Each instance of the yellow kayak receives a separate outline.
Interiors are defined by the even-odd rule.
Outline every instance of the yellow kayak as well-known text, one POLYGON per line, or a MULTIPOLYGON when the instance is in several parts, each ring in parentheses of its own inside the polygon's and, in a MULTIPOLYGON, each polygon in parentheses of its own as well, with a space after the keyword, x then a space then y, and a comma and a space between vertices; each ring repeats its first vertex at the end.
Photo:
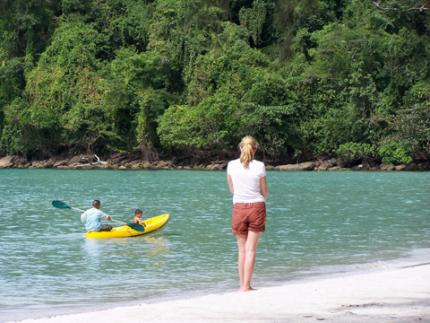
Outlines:
POLYGON ((139 231, 134 229, 127 225, 115 227, 110 231, 93 231, 85 233, 85 238, 95 239, 118 238, 130 237, 137 236, 149 233, 159 229, 166 225, 169 220, 170 216, 169 214, 164 214, 157 216, 141 221, 141 223, 144 227, 144 231, 139 231))

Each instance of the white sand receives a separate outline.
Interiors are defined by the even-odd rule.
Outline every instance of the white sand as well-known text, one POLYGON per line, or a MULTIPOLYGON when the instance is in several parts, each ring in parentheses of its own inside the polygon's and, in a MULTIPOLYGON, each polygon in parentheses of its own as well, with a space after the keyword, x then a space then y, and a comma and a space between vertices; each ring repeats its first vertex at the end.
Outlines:
POLYGON ((366 272, 341 274, 286 283, 281 286, 261 288, 257 291, 244 293, 236 292, 203 296, 186 299, 172 300, 157 303, 109 309, 101 311, 52 317, 44 319, 26 320, 21 322, 71 323, 84 322, 96 323, 115 322, 133 323, 138 322, 293 322, 422 322, 430 322, 430 263, 420 263, 414 265, 388 269, 370 270, 366 272))

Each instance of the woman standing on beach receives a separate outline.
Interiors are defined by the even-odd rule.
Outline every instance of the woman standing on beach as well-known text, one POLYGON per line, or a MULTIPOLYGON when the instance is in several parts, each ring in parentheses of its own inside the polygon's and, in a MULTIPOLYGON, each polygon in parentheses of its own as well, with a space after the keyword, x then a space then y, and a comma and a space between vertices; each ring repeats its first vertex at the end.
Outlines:
POLYGON ((236 236, 238 247, 238 268, 240 280, 240 291, 249 291, 254 289, 251 286, 251 281, 254 269, 256 257, 256 250, 261 233, 265 231, 266 213, 266 208, 265 203, 267 196, 267 187, 265 166, 263 162, 258 161, 254 159, 258 145, 254 137, 249 136, 245 136, 240 143, 240 158, 229 162, 227 168, 227 180, 230 191, 233 195, 232 228, 232 233, 236 236))

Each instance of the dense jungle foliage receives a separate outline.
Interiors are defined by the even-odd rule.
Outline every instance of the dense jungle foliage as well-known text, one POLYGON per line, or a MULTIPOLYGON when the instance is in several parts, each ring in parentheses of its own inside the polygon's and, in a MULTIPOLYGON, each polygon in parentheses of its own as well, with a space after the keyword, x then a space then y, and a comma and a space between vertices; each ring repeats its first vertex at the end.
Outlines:
POLYGON ((243 135, 253 134, 261 144, 263 158, 274 162, 300 160, 328 156, 340 157, 349 162, 380 161, 395 164, 430 158, 430 1, 408 0, 393 1, 338 0, 0 0, 0 154, 21 154, 31 158, 45 158, 57 154, 95 153, 106 156, 115 152, 140 152, 144 159, 173 158, 179 161, 194 158, 229 158, 243 135))

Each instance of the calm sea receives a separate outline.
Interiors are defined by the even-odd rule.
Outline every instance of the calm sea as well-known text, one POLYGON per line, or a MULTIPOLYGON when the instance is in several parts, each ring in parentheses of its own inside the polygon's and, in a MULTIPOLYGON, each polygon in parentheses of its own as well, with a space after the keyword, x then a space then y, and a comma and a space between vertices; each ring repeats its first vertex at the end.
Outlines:
MULTIPOLYGON (((30 170, 0 170, 0 320, 19 319, 44 315, 94 309, 185 295, 233 290, 237 289, 236 262, 236 243, 230 232, 231 197, 226 186, 224 172, 189 171, 30 170), (151 235, 134 238, 103 240, 85 240, 78 214, 70 210, 61 210, 51 207, 51 200, 58 199, 78 208, 88 208, 93 198, 101 199, 103 210, 118 220, 130 221, 134 209, 138 207, 144 209, 144 218, 167 212, 171 214, 171 220, 164 230, 151 235)), ((430 172, 268 172, 269 194, 267 227, 259 248, 254 283, 257 288, 292 279, 300 279, 301 275, 324 272, 403 257, 412 251, 430 247, 430 172)))

